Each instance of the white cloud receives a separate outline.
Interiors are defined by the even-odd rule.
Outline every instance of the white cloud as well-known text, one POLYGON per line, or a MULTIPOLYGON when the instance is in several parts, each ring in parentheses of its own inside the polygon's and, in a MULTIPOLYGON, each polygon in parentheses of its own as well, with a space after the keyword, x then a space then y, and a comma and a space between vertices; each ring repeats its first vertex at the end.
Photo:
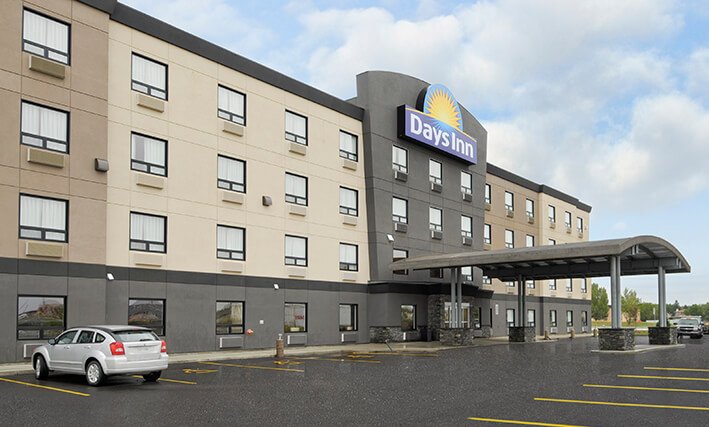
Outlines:
POLYGON ((687 74, 686 89, 688 92, 698 97, 702 97, 707 102, 709 102, 709 48, 702 48, 693 52, 685 65, 685 69, 687 74))

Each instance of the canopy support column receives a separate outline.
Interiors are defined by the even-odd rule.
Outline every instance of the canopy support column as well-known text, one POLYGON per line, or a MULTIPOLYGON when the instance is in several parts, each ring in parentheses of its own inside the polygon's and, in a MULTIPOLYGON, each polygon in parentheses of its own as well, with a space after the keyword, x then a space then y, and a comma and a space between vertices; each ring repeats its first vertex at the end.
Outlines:
POLYGON ((457 294, 457 323, 458 321, 457 327, 462 328, 463 319, 462 296, 462 267, 457 267, 456 270, 457 294))
POLYGON ((457 281, 457 277, 456 268, 450 268, 451 282, 451 302, 449 314, 450 327, 452 328, 456 327, 456 309, 455 311, 456 303, 455 305, 457 292, 456 293, 457 281))
POLYGON ((620 328, 622 325, 621 308, 620 285, 621 268, 620 265, 620 257, 616 256, 612 256, 610 259, 610 270, 611 292, 611 328, 620 328))
POLYGON ((660 327, 667 327, 666 297, 665 267, 659 265, 658 270, 658 293, 659 317, 660 327))
POLYGON ((525 326, 525 292, 523 285, 523 278, 520 274, 517 281, 518 295, 518 305, 517 326, 521 327, 525 326))

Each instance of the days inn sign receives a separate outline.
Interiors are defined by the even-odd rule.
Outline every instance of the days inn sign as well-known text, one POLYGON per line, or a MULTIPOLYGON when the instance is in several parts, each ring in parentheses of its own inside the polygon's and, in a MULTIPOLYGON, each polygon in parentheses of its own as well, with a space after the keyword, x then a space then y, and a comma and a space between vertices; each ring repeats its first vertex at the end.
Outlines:
POLYGON ((477 164, 477 140, 464 132, 460 107, 450 91, 444 85, 435 84, 430 86, 421 93, 418 104, 419 109, 406 105, 398 106, 398 137, 404 139, 421 143, 428 145, 471 164, 477 164))

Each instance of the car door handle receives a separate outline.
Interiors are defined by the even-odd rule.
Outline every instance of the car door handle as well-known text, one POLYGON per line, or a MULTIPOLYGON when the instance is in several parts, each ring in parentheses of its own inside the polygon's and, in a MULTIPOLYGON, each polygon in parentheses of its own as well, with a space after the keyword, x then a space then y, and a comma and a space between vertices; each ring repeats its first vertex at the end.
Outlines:
POLYGON ((92 347, 88 345, 87 345, 83 347, 86 349, 90 349, 92 347))
POLYGON ((66 345, 68 346, 64 346, 64 349, 70 349, 70 346, 66 345))

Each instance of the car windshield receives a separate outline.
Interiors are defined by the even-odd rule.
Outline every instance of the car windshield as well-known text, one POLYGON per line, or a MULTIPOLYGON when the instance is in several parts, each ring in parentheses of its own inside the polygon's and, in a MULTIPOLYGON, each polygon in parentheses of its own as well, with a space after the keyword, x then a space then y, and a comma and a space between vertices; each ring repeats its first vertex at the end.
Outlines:
POLYGON ((698 324, 698 321, 694 319, 682 319, 677 323, 680 325, 685 325, 694 326, 698 324))
POLYGON ((151 331, 133 330, 127 330, 125 331, 118 331, 114 332, 121 342, 155 341, 160 339, 151 331))

